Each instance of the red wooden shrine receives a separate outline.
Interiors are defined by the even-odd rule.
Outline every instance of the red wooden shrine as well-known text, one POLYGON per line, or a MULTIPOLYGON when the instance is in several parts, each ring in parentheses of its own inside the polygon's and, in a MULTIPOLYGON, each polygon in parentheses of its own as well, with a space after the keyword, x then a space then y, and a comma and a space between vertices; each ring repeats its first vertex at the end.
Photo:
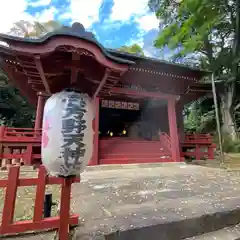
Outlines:
POLYGON ((0 159, 6 159, 7 164, 11 164, 9 159, 14 153, 18 160, 24 157, 28 163, 39 162, 40 158, 40 151, 35 150, 40 143, 41 126, 44 102, 48 96, 65 88, 74 88, 88 93, 94 99, 96 106, 96 113, 94 122, 95 134, 95 141, 94 154, 90 165, 120 163, 164 162, 168 161, 176 162, 181 161, 181 156, 192 155, 199 159, 204 155, 213 159, 213 147, 212 140, 209 135, 195 136, 184 135, 182 110, 184 105, 207 94, 211 94, 211 85, 198 82, 209 73, 187 67, 136 55, 121 52, 105 48, 99 44, 92 33, 86 31, 81 24, 76 23, 71 27, 65 27, 60 31, 51 33, 39 39, 24 39, 0 34, 0 56, 2 60, 2 66, 9 78, 28 100, 31 104, 35 104, 37 109, 36 113, 35 128, 31 130, 18 129, 2 128, 0 135, 2 146, 0 150, 0 159), (141 112, 130 124, 134 125, 137 121, 138 131, 144 123, 155 126, 155 136, 147 139, 140 136, 119 136, 114 133, 112 137, 106 135, 102 136, 101 124, 107 122, 112 125, 118 119, 125 118, 119 113, 125 111, 125 115, 130 115, 134 112, 141 112), (183 146, 196 149, 192 152, 182 152, 183 146), (16 150, 16 144, 23 148, 16 150), (201 149, 208 149, 203 153, 201 149))
POLYGON ((198 82, 209 73, 187 67, 105 48, 99 44, 92 33, 86 31, 81 24, 76 23, 71 27, 65 27, 57 32, 50 33, 38 39, 26 39, 0 34, 0 63, 10 80, 37 110, 34 129, 9 128, 4 126, 0 127, 0 161, 2 168, 9 168, 8 180, 0 180, 0 187, 6 188, 5 202, 0 229, 0 234, 20 232, 50 228, 59 228, 59 239, 67 239, 69 224, 76 224, 77 218, 73 215, 69 215, 71 183, 81 181, 77 179, 67 180, 47 177, 44 168, 40 166, 38 179, 19 179, 19 165, 41 165, 41 155, 40 151, 41 137, 41 131, 44 103, 49 96, 66 88, 73 88, 89 94, 95 102, 96 113, 93 123, 95 132, 93 157, 89 165, 161 162, 180 162, 186 155, 197 159, 206 158, 214 159, 212 139, 210 135, 185 135, 183 125, 183 109, 184 105, 203 96, 211 93, 211 86, 198 82), (13 223, 13 215, 17 186, 29 186, 37 185, 36 198, 33 221, 13 223), (62 184, 62 193, 60 218, 43 219, 41 213, 43 205, 43 198, 46 184, 62 184), (187 147, 193 151, 184 151, 187 147))

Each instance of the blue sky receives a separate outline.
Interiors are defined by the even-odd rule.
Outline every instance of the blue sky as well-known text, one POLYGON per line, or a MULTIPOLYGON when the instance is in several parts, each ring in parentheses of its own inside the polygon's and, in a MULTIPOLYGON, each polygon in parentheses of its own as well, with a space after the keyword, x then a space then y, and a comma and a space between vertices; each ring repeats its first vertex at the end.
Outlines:
POLYGON ((153 46, 153 41, 158 33, 159 20, 155 16, 149 9, 147 4, 149 0, 34 0, 2 0, 0 20, 1 21, 0 32, 8 32, 13 25, 14 22, 21 20, 45 22, 51 20, 57 20, 66 25, 70 25, 74 22, 80 22, 89 30, 93 32, 101 44, 108 48, 117 48, 124 45, 130 45, 136 43, 142 46, 146 55, 155 57, 166 58, 167 51, 158 51, 153 46))

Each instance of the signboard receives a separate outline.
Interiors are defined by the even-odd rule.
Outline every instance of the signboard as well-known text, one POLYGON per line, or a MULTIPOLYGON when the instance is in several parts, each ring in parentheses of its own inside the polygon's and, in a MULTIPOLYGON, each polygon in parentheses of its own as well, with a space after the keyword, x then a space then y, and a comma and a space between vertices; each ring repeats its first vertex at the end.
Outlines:
POLYGON ((108 100, 102 100, 101 102, 101 106, 104 108, 120 109, 131 110, 137 110, 141 109, 139 107, 139 103, 133 102, 120 101, 108 100))

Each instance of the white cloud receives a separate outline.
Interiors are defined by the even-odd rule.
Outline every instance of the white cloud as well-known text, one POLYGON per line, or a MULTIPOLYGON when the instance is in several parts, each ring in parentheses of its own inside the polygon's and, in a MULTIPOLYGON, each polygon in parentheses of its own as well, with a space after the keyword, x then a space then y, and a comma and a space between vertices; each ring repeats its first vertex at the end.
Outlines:
POLYGON ((138 23, 141 29, 145 31, 148 31, 152 29, 158 29, 159 27, 159 19, 156 18, 155 14, 149 14, 151 15, 146 15, 136 19, 136 20, 138 23))
POLYGON ((112 10, 111 16, 110 17, 111 21, 121 21, 125 22, 131 20, 132 20, 136 21, 139 25, 140 30, 145 32, 150 30, 153 29, 158 29, 159 25, 159 21, 154 14, 149 11, 148 2, 148 0, 114 0, 114 4, 112 10))
POLYGON ((34 18, 30 14, 26 12, 28 4, 27 0, 5 0, 3 4, 3 0, 1 3, 1 7, 0 22, 1 22, 0 27, 0 32, 5 33, 9 31, 15 22, 19 21, 20 20, 33 21, 34 18))
POLYGON ((153 58, 154 57, 152 53, 149 51, 145 49, 143 49, 144 55, 147 57, 153 58))
MULTIPOLYGON (((36 13, 35 16, 34 16, 27 12, 27 9, 29 5, 33 6, 34 4, 40 6, 40 2, 42 6, 43 5, 52 2, 48 0, 43 0, 32 3, 27 0, 5 0, 3 5, 2 3, 1 6, 0 22, 3 24, 0 24, 0 32, 3 33, 8 33, 12 27, 13 27, 15 22, 22 20, 26 21, 31 23, 31 22, 35 21, 44 22, 51 20, 53 20, 55 15, 58 13, 57 9, 53 7, 48 7, 50 8, 46 9, 39 13, 36 13)), ((29 28, 31 26, 29 25, 25 27, 29 28)), ((12 33, 10 34, 14 34, 16 33, 12 33)))
POLYGON ((99 20, 99 10, 103 1, 104 0, 70 0, 69 10, 64 14, 60 16, 60 19, 71 19, 73 23, 74 22, 79 22, 83 24, 85 28, 89 28, 95 22, 99 20))
POLYGON ((110 29, 118 29, 123 25, 122 22, 118 21, 111 21, 110 19, 106 19, 105 21, 104 19, 104 23, 101 27, 102 30, 107 31, 110 29))
POLYGON ((135 37, 137 38, 131 39, 126 43, 126 46, 130 46, 136 44, 140 46, 141 47, 143 47, 144 43, 143 41, 143 37, 141 35, 137 36, 135 37))
POLYGON ((35 1, 29 2, 29 6, 30 5, 33 7, 47 6, 50 5, 50 4, 52 0, 39 0, 35 1))
POLYGON ((116 20, 127 21, 132 17, 138 15, 142 15, 148 11, 149 10, 148 5, 148 0, 114 0, 114 4, 112 10, 111 16, 111 20, 116 21, 116 20))
POLYGON ((55 16, 58 12, 58 10, 54 7, 53 6, 49 8, 44 10, 41 12, 36 14, 35 17, 37 21, 42 22, 46 22, 52 20, 54 20, 55 16))

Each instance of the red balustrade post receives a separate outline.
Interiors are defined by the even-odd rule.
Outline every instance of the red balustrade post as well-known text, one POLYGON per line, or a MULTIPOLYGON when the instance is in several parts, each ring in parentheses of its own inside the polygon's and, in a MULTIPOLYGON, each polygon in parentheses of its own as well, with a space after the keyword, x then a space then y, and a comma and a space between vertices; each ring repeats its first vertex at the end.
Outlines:
POLYGON ((43 113, 44 107, 44 99, 45 101, 44 97, 40 91, 38 94, 38 100, 36 114, 35 125, 34 129, 37 130, 42 128, 43 113))
POLYGON ((174 162, 178 162, 181 161, 180 152, 179 141, 177 125, 176 114, 176 104, 175 99, 171 99, 168 99, 168 113, 169 125, 169 129, 171 141, 171 145, 172 159, 174 162))
MULTIPOLYGON (((20 158, 17 157, 13 159, 13 164, 16 165, 20 166, 20 158)), ((20 154, 21 154, 21 150, 19 149, 15 149, 14 148, 13 153, 20 154)))
POLYGON ((3 141, 5 129, 7 127, 4 126, 0 126, 0 143, 3 141))
POLYGON ((201 148, 199 144, 197 144, 195 150, 195 152, 196 156, 195 154, 196 160, 201 160, 201 148))
POLYGON ((208 147, 208 159, 213 160, 214 160, 214 147, 211 143, 211 146, 208 147))
POLYGON ((20 168, 15 166, 10 168, 8 174, 7 185, 5 194, 4 205, 2 215, 2 222, 0 228, 1 235, 2 234, 7 233, 7 231, 9 227, 13 222, 16 198, 17 194, 18 180, 19 180, 20 168), (3 231, 5 230, 6 232, 3 231))
POLYGON ((26 150, 24 154, 24 165, 29 165, 27 166, 33 165, 32 151, 33 149, 32 144, 28 144, 26 150))
MULTIPOLYGON (((6 158, 6 169, 9 170, 12 165, 12 158, 6 158)), ((12 153, 11 149, 8 147, 4 150, 6 150, 6 154, 8 154, 8 155, 12 153)))
POLYGON ((4 148, 3 147, 4 136, 5 128, 7 127, 3 126, 0 126, 0 167, 1 167, 3 155, 4 148))

